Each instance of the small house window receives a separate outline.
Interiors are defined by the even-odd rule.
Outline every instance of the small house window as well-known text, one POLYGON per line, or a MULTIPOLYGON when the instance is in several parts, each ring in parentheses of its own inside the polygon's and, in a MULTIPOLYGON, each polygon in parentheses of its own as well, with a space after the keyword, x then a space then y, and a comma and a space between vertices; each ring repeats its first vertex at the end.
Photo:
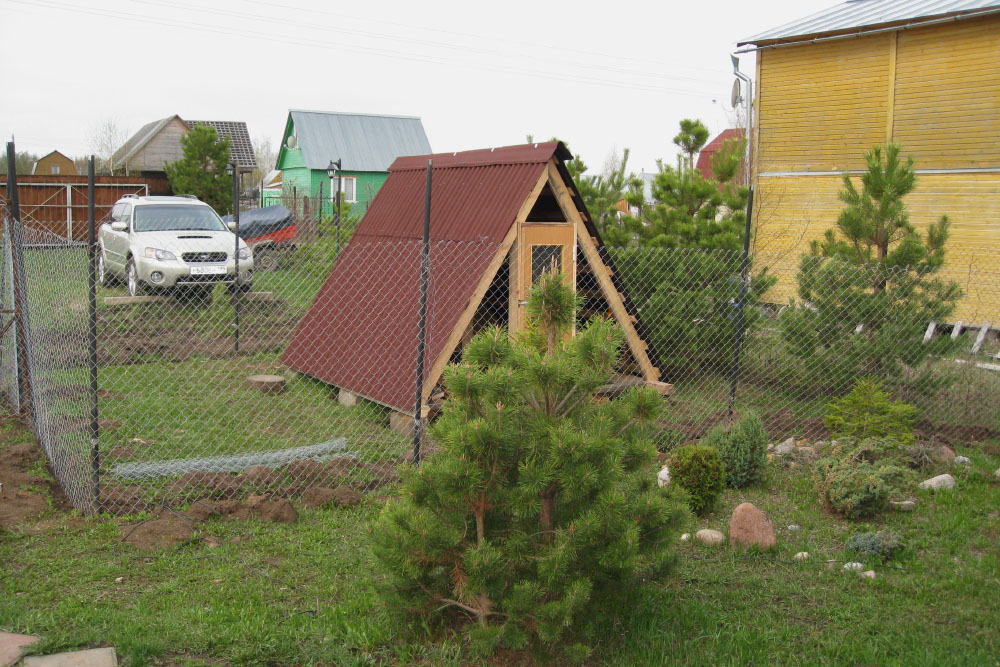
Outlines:
POLYGON ((344 201, 350 203, 354 203, 357 201, 356 194, 356 177, 343 177, 341 181, 341 191, 343 194, 344 201))
POLYGON ((52 165, 51 168, 51 174, 60 174, 60 166, 58 165, 52 165))
POLYGON ((531 249, 531 268, 532 284, 536 284, 544 272, 559 272, 562 268, 562 257, 563 245, 533 245, 531 249))

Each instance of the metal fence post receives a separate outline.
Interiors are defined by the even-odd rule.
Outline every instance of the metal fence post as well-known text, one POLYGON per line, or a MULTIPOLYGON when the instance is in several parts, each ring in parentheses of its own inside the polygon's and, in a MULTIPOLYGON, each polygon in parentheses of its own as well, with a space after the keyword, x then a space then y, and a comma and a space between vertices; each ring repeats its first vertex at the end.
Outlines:
POLYGON ((413 460, 414 464, 418 464, 420 460, 420 451, 423 427, 423 380, 425 357, 426 319, 427 292, 430 266, 429 261, 429 237, 431 204, 432 160, 427 160, 424 227, 421 254, 421 268, 418 325, 417 365, 416 376, 416 391, 414 421, 413 460))
POLYGON ((754 189, 752 185, 749 189, 746 216, 745 232, 744 236, 741 267, 741 282, 737 310, 736 342, 732 366, 728 412, 729 417, 733 417, 736 391, 739 371, 740 353, 743 337, 744 307, 749 281, 748 270, 749 266, 749 251, 752 209, 754 196, 754 189))
POLYGON ((100 511, 101 505, 100 478, 100 465, 98 383, 97 328, 96 293, 96 268, 97 262, 95 192, 95 157, 91 155, 88 162, 88 287, 89 295, 88 310, 89 322, 88 337, 89 359, 90 403, 91 464, 93 487, 94 507, 95 513, 100 511))
MULTIPOLYGON (((10 204, 12 268, 12 275, 15 316, 15 334, 16 340, 15 349, 18 393, 17 408, 18 413, 23 415, 32 397, 29 362, 29 344, 27 338, 27 294, 24 282, 24 270, 21 221, 19 203, 19 197, 16 170, 16 150, 13 142, 7 142, 8 171, 7 190, 10 204)), ((37 418, 33 409, 31 413, 33 424, 37 418)))
POLYGON ((241 292, 239 256, 240 227, 239 194, 239 166, 234 160, 233 167, 233 195, 234 207, 233 218, 235 229, 235 250, 234 255, 235 273, 233 285, 234 325, 234 355, 239 354, 241 292))

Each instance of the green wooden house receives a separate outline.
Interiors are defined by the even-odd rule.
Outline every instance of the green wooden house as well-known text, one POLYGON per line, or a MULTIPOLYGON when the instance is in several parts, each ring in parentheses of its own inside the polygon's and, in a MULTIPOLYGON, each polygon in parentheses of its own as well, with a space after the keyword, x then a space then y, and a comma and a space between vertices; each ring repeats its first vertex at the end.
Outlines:
POLYGON ((289 110, 276 166, 282 173, 282 188, 284 197, 309 198, 313 209, 320 200, 324 211, 330 211, 333 189, 326 171, 330 162, 340 160, 342 165, 341 186, 344 201, 349 202, 354 210, 364 212, 387 177, 390 164, 399 156, 430 154, 431 149, 420 119, 412 117, 296 110, 289 110))

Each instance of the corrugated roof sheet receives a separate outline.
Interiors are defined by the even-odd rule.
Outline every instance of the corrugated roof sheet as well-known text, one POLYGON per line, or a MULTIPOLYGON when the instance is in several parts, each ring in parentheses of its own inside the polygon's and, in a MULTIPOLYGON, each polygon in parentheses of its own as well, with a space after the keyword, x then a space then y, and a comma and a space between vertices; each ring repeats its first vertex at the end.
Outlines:
POLYGON ((230 138, 230 152, 233 159, 242 167, 252 169, 257 166, 255 153, 246 123, 241 121, 221 121, 195 120, 186 122, 190 125, 201 125, 214 128, 220 136, 226 136, 230 138))
POLYGON ((415 117, 389 116, 292 110, 290 114, 299 146, 308 169, 326 169, 331 160, 341 159, 343 169, 353 171, 386 171, 397 157, 429 154, 431 149, 420 119, 415 117))
POLYGON ((429 283, 426 379, 432 363, 441 353, 449 335, 532 189, 554 154, 561 158, 569 153, 557 141, 543 144, 397 159, 388 177, 298 328, 281 361, 289 367, 403 412, 412 412, 415 393, 415 358, 417 341, 420 250, 423 230, 426 160, 433 160, 431 211, 431 277, 429 283))
POLYGON ((817 36, 897 24, 904 25, 921 22, 932 18, 981 12, 995 9, 1000 13, 1000 0, 849 0, 831 8, 739 41, 737 45, 752 44, 762 46, 805 37, 817 36))
MULTIPOLYGON (((729 140, 740 140, 745 134, 745 130, 741 128, 727 128, 718 135, 702 148, 700 152, 696 163, 696 167, 705 179, 714 179, 714 175, 712 169, 712 159, 717 152, 722 148, 724 143, 729 140)), ((738 181, 742 178, 743 172, 742 163, 734 180, 738 181)))

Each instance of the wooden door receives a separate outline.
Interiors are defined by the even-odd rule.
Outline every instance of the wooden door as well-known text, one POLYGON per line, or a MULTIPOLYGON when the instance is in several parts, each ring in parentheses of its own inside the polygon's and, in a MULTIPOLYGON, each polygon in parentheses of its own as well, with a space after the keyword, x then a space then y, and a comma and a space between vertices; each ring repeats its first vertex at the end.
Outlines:
POLYGON ((521 227, 517 245, 516 268, 512 272, 511 297, 510 321, 509 327, 512 332, 521 330, 525 321, 525 309, 530 288, 544 272, 555 270, 564 274, 569 285, 575 288, 576 280, 576 239, 573 224, 563 223, 524 223, 521 227))

